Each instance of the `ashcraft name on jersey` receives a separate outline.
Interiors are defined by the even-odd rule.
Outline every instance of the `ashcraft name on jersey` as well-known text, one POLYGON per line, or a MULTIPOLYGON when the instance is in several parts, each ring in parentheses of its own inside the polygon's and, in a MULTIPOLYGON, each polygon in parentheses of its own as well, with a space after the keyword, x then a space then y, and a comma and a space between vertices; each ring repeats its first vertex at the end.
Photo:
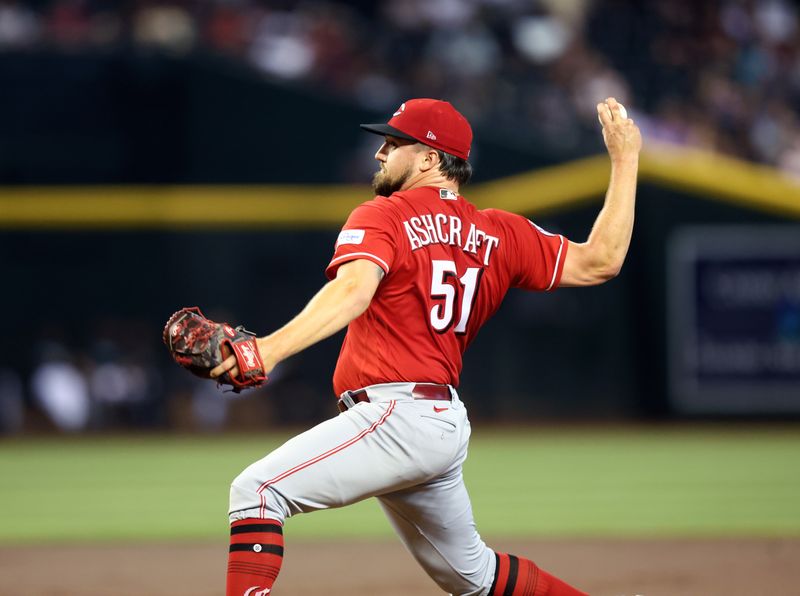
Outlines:
POLYGON ((432 244, 446 244, 459 247, 465 252, 477 255, 479 249, 484 249, 483 264, 487 267, 493 250, 499 245, 499 238, 477 228, 475 224, 471 223, 467 232, 463 234, 463 225, 461 219, 456 216, 439 213, 434 215, 428 214, 412 217, 402 223, 406 232, 412 251, 414 251, 432 244))

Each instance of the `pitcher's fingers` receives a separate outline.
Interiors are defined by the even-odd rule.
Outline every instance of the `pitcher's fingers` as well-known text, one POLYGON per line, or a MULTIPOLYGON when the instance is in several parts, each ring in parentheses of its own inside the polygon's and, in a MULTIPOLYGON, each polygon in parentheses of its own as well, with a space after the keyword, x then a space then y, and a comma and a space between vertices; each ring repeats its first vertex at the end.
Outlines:
POLYGON ((604 126, 612 121, 612 115, 608 105, 604 102, 597 103, 598 118, 600 122, 604 126))
POLYGON ((210 371, 210 378, 216 378, 228 371, 230 371, 236 367, 237 362, 235 356, 232 355, 227 358, 219 365, 210 371))
POLYGON ((627 111, 624 106, 615 99, 616 98, 611 97, 606 100, 607 105, 609 106, 612 116, 615 121, 622 121, 628 118, 627 111))

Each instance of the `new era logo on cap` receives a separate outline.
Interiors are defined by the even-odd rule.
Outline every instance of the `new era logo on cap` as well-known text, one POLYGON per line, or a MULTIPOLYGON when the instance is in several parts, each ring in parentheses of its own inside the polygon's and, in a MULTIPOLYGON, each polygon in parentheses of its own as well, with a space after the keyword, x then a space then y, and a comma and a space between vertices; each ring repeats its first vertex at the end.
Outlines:
POLYGON ((472 130, 466 118, 455 109, 449 102, 425 98, 407 100, 401 105, 386 124, 361 124, 362 128, 370 132, 383 135, 391 135, 417 141, 463 159, 468 159, 472 140, 472 130))

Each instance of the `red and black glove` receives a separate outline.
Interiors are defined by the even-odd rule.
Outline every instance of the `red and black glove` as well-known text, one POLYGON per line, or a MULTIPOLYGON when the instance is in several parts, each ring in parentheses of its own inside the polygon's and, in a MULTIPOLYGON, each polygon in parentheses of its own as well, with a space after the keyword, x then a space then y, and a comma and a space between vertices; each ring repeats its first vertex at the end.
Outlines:
POLYGON ((226 356, 223 352, 223 345, 227 347, 237 360, 238 375, 234 376, 228 371, 217 378, 218 383, 233 385, 233 391, 239 393, 242 389, 261 386, 268 380, 256 342, 255 334, 246 330, 241 326, 234 328, 226 323, 218 323, 208 319, 203 315, 198 307, 182 308, 171 316, 164 327, 163 340, 174 360, 180 365, 199 377, 210 378, 210 372, 225 360, 226 356))

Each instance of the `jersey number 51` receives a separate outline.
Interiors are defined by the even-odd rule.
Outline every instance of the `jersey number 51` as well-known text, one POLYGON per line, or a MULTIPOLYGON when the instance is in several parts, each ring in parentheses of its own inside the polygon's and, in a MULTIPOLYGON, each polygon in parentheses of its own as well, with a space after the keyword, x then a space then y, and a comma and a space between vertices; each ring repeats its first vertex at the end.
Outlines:
POLYGON ((459 277, 455 263, 448 260, 432 260, 433 267, 432 272, 431 297, 435 299, 444 299, 443 304, 435 304, 430 311, 430 321, 433 328, 440 333, 447 332, 458 315, 458 321, 453 331, 458 334, 466 333, 469 317, 477 295, 477 291, 483 269, 476 267, 469 267, 464 274, 459 277), (460 306, 458 314, 454 312, 459 292, 460 296, 460 306), (457 280, 458 284, 449 283, 451 278, 457 280))

